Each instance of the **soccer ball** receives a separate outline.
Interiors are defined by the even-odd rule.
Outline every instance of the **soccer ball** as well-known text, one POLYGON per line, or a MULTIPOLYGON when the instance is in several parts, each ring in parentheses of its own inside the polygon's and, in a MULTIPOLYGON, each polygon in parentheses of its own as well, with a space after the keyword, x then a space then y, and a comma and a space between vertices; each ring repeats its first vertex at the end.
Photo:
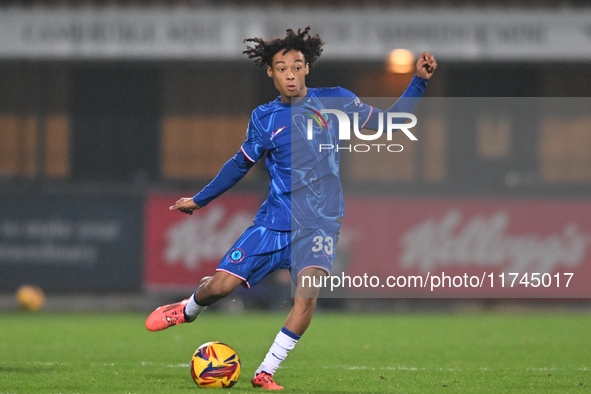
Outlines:
POLYGON ((42 290, 38 286, 22 285, 17 291, 15 296, 17 305, 22 309, 29 311, 38 311, 44 306, 45 302, 45 296, 42 290))
POLYGON ((241 371, 241 365, 239 357, 235 350, 223 343, 217 342, 209 342, 200 346, 196 351, 191 360, 191 374, 196 384, 202 388, 228 388, 233 386, 239 378, 241 371))

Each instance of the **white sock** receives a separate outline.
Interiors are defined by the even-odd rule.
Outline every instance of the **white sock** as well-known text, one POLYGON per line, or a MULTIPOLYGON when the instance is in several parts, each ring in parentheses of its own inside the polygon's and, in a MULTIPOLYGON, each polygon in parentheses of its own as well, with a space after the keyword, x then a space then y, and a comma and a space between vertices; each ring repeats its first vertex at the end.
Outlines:
POLYGON ((197 289, 194 294, 189 298, 189 301, 185 306, 184 312, 186 316, 187 317, 192 321, 196 319, 207 307, 208 306, 203 306, 198 304, 195 300, 195 295, 197 291, 197 289))
POLYGON ((263 371, 273 376, 281 362, 287 357, 289 351, 293 349, 301 337, 300 335, 295 334, 284 327, 281 330, 277 335, 274 342, 262 363, 255 373, 255 377, 263 371))

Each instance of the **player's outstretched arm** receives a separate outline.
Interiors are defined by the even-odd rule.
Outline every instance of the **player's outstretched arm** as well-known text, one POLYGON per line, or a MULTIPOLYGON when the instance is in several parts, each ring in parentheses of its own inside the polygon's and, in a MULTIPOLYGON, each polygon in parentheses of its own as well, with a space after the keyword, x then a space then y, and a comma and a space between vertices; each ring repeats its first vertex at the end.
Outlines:
MULTIPOLYGON (((400 112, 413 113, 420 99, 424 93, 428 81, 433 75, 437 66, 436 60, 433 55, 426 52, 423 52, 418 59, 416 65, 416 72, 411 82, 401 97, 389 108, 385 111, 377 110, 373 111, 366 123, 364 128, 375 131, 379 129, 378 112, 400 112)), ((405 123, 407 119, 392 119, 396 123, 405 123)))
POLYGON ((194 210, 204 207, 210 202, 232 187, 245 176, 248 171, 254 164, 245 157, 244 153, 240 150, 233 158, 226 162, 216 177, 200 192, 192 198, 186 197, 180 199, 168 209, 173 210, 178 210, 183 213, 188 214, 192 214, 194 210))
POLYGON ((197 209, 198 209, 202 208, 194 202, 192 197, 184 197, 176 201, 175 205, 169 207, 169 210, 174 211, 174 210, 178 210, 183 213, 187 214, 192 215, 193 211, 197 209))

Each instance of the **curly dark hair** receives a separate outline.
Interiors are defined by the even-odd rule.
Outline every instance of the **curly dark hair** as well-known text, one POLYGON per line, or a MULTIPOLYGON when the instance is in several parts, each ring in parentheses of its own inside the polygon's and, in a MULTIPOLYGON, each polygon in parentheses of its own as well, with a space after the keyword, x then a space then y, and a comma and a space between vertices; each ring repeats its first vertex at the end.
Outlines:
POLYGON ((300 51, 304 57, 309 66, 312 67, 321 54, 324 43, 318 34, 313 36, 309 34, 310 25, 303 30, 299 29, 296 34, 292 29, 286 29, 286 36, 283 38, 273 38, 266 41, 261 38, 249 38, 244 40, 244 42, 253 42, 257 44, 253 47, 247 45, 247 50, 243 51, 250 59, 255 59, 255 64, 261 67, 268 66, 272 66, 272 59, 279 51, 284 50, 283 54, 293 50, 300 51))

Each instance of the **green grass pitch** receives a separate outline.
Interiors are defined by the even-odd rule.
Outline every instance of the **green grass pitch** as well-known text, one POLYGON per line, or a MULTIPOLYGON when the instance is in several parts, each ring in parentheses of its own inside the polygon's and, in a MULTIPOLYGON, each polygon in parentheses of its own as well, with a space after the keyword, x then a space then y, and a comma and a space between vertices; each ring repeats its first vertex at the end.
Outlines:
MULTIPOLYGON (((342 313, 317 313, 309 329, 275 375, 276 381, 286 387, 285 393, 494 393, 513 392, 556 393, 587 392, 591 387, 591 315, 574 313, 375 314, 342 313)), ((285 314, 250 313, 231 315, 207 312, 195 322, 151 334, 144 327, 145 314, 129 313, 59 314, 53 313, 0 313, 0 393, 187 393, 201 390, 192 382, 188 365, 195 349, 204 342, 215 340, 226 342, 235 348, 241 357, 243 370, 240 380, 229 392, 240 393, 257 392, 249 382, 284 320, 285 314)))

